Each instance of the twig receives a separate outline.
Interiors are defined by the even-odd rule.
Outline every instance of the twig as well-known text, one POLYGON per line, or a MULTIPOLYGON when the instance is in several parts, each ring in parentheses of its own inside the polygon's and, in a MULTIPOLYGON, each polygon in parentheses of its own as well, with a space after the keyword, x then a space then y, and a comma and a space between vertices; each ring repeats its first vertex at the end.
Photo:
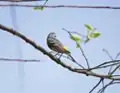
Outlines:
POLYGON ((26 2, 39 1, 46 1, 44 0, 0 0, 0 1, 9 2, 26 2))
MULTIPOLYGON (((43 7, 48 8, 85 8, 98 9, 120 9, 120 7, 118 6, 94 6, 80 5, 46 5, 43 7)), ((24 7, 41 7, 44 5, 36 5, 22 4, 0 4, 0 6, 7 6, 5 7, 10 6, 24 7)))
POLYGON ((102 93, 105 89, 106 88, 114 82, 114 80, 111 81, 98 91, 97 93, 102 93))
POLYGON ((70 58, 71 56, 72 62, 74 62, 75 63, 83 69, 85 68, 80 64, 69 54, 70 58))
POLYGON ((119 62, 120 64, 120 60, 111 60, 113 61, 103 62, 103 63, 96 66, 89 69, 90 70, 96 69, 103 66, 107 64, 116 63, 118 63, 119 62))
POLYGON ((91 68, 89 68, 89 71, 92 70, 100 69, 109 67, 114 66, 118 64, 120 64, 120 63, 116 63, 118 62, 109 64, 101 66, 96 67, 98 66, 91 68))
POLYGON ((120 63, 117 67, 116 65, 116 67, 111 73, 110 71, 111 76, 119 67, 120 69, 120 63))
POLYGON ((120 84, 120 81, 115 81, 113 80, 111 81, 98 91, 97 93, 103 93, 104 90, 109 86, 115 84, 120 84))
POLYGON ((115 59, 116 59, 120 56, 120 52, 116 55, 115 59))
POLYGON ((90 66, 87 58, 81 46, 79 47, 81 48, 79 48, 82 54, 86 61, 88 69, 90 68, 90 66))
POLYGON ((103 78, 101 78, 97 84, 93 87, 89 93, 91 93, 93 92, 93 89, 94 91, 96 87, 97 89, 97 85, 98 87, 101 82, 102 82, 103 78))
MULTIPOLYGON (((104 84, 104 78, 102 81, 102 87, 103 89, 105 85, 104 84)), ((103 90, 103 93, 104 93, 105 90, 103 90)))
MULTIPOLYGON (((80 52, 81 50, 82 54, 86 61, 88 69, 90 68, 88 60, 82 48, 80 46, 80 52)), ((72 32, 67 30, 63 28, 61 29, 65 31, 71 36, 71 34, 72 32)))
POLYGON ((108 55, 111 60, 114 60, 110 54, 106 49, 103 49, 104 52, 108 55))
MULTIPOLYGON (((112 71, 113 66, 110 67, 108 74, 111 74, 114 73, 117 69, 116 69, 117 67, 116 67, 115 70, 112 71), (112 72, 111 71, 112 71, 112 72)), ((103 50, 110 57, 111 60, 115 60, 112 57, 106 49, 103 49, 103 50)), ((120 52, 117 54, 117 56, 115 57, 116 60, 117 58, 120 55, 120 52)))
POLYGON ((18 59, 6 58, 0 58, 0 61, 10 61, 23 62, 40 62, 40 60, 32 59, 18 59))
POLYGON ((85 38, 86 38, 86 36, 74 31, 70 31, 64 28, 61 29, 65 31, 70 35, 72 35, 69 33, 74 33, 85 38))

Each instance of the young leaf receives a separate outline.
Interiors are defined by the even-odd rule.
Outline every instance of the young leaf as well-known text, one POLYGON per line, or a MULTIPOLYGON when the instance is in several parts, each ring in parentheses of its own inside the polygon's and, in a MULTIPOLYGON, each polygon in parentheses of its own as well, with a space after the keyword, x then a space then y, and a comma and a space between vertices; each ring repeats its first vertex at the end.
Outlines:
POLYGON ((45 8, 42 6, 38 6, 40 7, 36 6, 38 7, 34 7, 34 10, 41 10, 41 11, 45 8))
POLYGON ((92 30, 92 26, 89 24, 84 24, 84 26, 89 30, 87 31, 91 31, 92 30))
POLYGON ((96 38, 101 35, 101 33, 96 31, 97 32, 92 33, 91 37, 94 38, 96 38))
POLYGON ((80 36, 79 36, 75 34, 71 34, 70 38, 75 41, 80 41, 81 40, 80 36))

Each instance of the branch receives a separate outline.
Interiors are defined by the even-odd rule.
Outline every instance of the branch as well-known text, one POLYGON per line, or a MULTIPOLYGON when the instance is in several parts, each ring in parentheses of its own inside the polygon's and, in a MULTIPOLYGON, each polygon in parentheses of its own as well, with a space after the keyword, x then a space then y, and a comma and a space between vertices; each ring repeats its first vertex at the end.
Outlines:
POLYGON ((95 73, 91 71, 88 71, 88 69, 77 69, 67 65, 63 62, 47 51, 42 47, 41 46, 37 44, 33 41, 27 37, 22 34, 11 28, 6 27, 1 24, 0 25, 0 29, 2 29, 2 31, 9 32, 9 33, 14 35, 18 37, 24 41, 32 46, 39 51, 46 55, 54 61, 52 62, 54 62, 60 65, 65 68, 66 68, 71 71, 73 72, 80 73, 87 75, 94 76, 100 78, 104 78, 114 80, 120 80, 120 77, 111 77, 108 75, 104 75, 95 73))
MULTIPOLYGON (((44 5, 45 8, 85 8, 98 9, 120 9, 120 6, 89 6, 85 5, 87 6, 83 5, 44 5)), ((43 7, 43 5, 37 5, 23 4, 0 4, 1 8, 2 6, 6 7, 11 6, 24 7, 43 7)))
POLYGON ((93 87, 89 93, 90 93, 94 92, 92 91, 95 90, 95 87, 96 89, 103 80, 103 78, 100 78, 99 82, 93 87))
POLYGON ((116 55, 115 59, 116 59, 120 56, 120 52, 116 55))
POLYGON ((110 66, 116 64, 119 64, 120 62, 120 60, 111 60, 113 61, 103 62, 103 63, 89 69, 90 70, 102 68, 105 66, 109 66, 108 65, 110 66), (110 65, 110 64, 111 64, 112 65, 110 65))
POLYGON ((120 63, 117 67, 116 65, 116 68, 111 72, 109 73, 112 74, 119 68, 120 68, 120 63))
POLYGON ((25 2, 38 1, 46 1, 44 0, 0 0, 0 1, 9 2, 25 2))
POLYGON ((110 54, 106 49, 103 49, 103 50, 108 56, 111 60, 114 60, 110 54))
POLYGON ((81 46, 79 47, 81 48, 79 48, 87 64, 88 70, 90 67, 90 66, 87 58, 81 46))
POLYGON ((113 80, 111 81, 98 91, 97 93, 103 93, 106 88, 111 85, 116 84, 120 84, 120 81, 115 81, 113 80))
POLYGON ((0 61, 12 61, 25 62, 40 62, 40 60, 32 59, 18 59, 6 58, 0 58, 0 61))

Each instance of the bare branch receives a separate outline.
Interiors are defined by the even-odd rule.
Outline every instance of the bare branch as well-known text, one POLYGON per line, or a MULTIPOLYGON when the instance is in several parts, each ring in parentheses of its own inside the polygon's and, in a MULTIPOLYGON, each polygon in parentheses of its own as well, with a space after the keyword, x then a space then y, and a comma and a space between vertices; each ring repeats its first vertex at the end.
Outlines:
POLYGON ((100 78, 99 82, 93 87, 89 93, 92 93, 94 89, 95 91, 95 88, 97 88, 101 82, 102 82, 103 78, 100 78))
POLYGON ((103 49, 104 52, 108 55, 111 60, 114 60, 110 54, 106 49, 103 49))
POLYGON ((79 47, 81 48, 79 48, 83 56, 84 57, 87 64, 88 70, 90 67, 90 66, 87 58, 81 46, 79 47))
POLYGON ((115 69, 111 72, 110 71, 111 76, 116 70, 120 68, 120 64, 118 65, 117 65, 115 69))
POLYGON ((120 56, 120 52, 116 55, 115 59, 116 59, 120 56))
POLYGON ((97 93, 103 93, 104 90, 115 81, 113 80, 111 81, 99 90, 97 93))
POLYGON ((38 1, 46 1, 44 0, 0 0, 0 1, 9 2, 25 2, 38 1))
POLYGON ((111 85, 116 84, 120 84, 120 81, 115 81, 113 80, 111 81, 98 91, 97 93, 103 93, 106 88, 111 85))
MULTIPOLYGON (((104 88, 105 87, 104 80, 103 78, 102 83, 102 88, 104 88)), ((103 93, 106 91, 104 90, 103 90, 103 93)))
POLYGON ((72 33, 74 33, 85 38, 86 38, 86 36, 74 31, 70 31, 64 28, 61 29, 65 31, 69 34, 72 33))
POLYGON ((110 66, 111 63, 111 65, 118 64, 120 63, 120 60, 111 60, 113 61, 103 62, 103 63, 89 69, 90 70, 102 68, 104 68, 104 66, 110 66))
POLYGON ((18 59, 6 58, 0 58, 0 61, 10 61, 23 62, 40 62, 40 60, 32 59, 18 59))
MULTIPOLYGON (((43 7, 47 8, 85 8, 98 9, 120 9, 120 7, 118 6, 89 6, 85 5, 87 6, 83 5, 85 6, 81 5, 46 5, 43 7)), ((10 6, 24 7, 42 7, 44 6, 42 5, 35 5, 21 4, 0 4, 0 6, 7 6, 5 7, 10 6)))

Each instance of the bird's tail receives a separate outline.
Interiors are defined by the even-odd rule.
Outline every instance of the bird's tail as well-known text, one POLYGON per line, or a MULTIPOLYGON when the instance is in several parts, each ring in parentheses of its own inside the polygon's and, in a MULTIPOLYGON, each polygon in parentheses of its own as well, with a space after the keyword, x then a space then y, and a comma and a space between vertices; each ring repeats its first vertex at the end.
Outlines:
POLYGON ((74 63, 75 63, 79 66, 84 69, 84 67, 75 60, 71 55, 72 54, 68 54, 68 55, 74 63))

